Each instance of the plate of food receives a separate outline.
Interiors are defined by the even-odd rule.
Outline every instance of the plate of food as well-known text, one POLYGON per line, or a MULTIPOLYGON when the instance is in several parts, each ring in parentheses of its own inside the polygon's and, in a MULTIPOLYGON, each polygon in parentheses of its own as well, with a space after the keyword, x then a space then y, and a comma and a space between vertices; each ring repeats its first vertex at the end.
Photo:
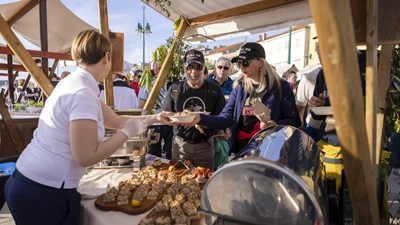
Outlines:
POLYGON ((190 123, 191 122, 195 119, 196 115, 197 114, 187 114, 185 115, 179 115, 169 116, 169 119, 174 122, 186 123, 190 123))

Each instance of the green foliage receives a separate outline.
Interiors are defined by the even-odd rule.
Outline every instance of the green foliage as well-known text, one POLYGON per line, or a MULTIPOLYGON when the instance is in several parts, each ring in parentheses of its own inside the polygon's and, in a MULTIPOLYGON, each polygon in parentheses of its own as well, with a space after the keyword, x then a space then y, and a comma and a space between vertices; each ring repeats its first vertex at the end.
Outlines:
POLYGON ((179 18, 175 20, 173 25, 173 29, 176 30, 179 28, 179 25, 182 19, 182 17, 179 17, 179 18))
MULTIPOLYGON (((170 13, 167 8, 168 7, 171 5, 171 0, 154 0, 155 6, 159 6, 159 7, 166 15, 168 18, 170 15, 170 13)), ((150 0, 146 0, 146 3, 149 4, 150 0)), ((201 0, 203 1, 205 0, 201 0)))
POLYGON ((400 134, 400 48, 398 45, 394 48, 393 55, 391 80, 391 84, 388 91, 386 100, 387 104, 385 111, 385 125, 386 129, 392 130, 399 134, 400 134))

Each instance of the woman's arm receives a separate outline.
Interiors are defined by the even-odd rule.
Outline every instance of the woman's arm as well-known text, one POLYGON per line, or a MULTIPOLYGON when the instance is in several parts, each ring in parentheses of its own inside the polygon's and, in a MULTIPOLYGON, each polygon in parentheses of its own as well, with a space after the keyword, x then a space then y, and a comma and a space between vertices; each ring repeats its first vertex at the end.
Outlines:
POLYGON ((75 120, 70 123, 70 141, 71 149, 73 157, 77 164, 83 167, 90 166, 110 156, 114 152, 128 139, 127 135, 123 132, 119 131, 114 135, 104 141, 98 142, 98 129, 97 122, 93 120, 83 119, 85 120, 75 120))
POLYGON ((106 128, 117 130, 115 129, 121 129, 123 126, 125 121, 129 119, 129 117, 127 116, 121 116, 117 114, 107 105, 102 101, 100 101, 101 103, 102 111, 104 120, 104 124, 106 128))

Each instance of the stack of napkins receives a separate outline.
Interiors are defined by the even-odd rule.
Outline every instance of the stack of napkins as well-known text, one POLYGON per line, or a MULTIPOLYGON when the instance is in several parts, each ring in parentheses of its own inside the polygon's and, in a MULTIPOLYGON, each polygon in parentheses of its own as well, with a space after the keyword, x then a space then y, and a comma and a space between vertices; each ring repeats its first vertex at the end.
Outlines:
POLYGON ((267 107, 267 106, 262 103, 258 101, 256 101, 254 105, 255 112, 255 116, 262 122, 266 122, 270 120, 271 120, 270 113, 271 113, 271 109, 267 107))

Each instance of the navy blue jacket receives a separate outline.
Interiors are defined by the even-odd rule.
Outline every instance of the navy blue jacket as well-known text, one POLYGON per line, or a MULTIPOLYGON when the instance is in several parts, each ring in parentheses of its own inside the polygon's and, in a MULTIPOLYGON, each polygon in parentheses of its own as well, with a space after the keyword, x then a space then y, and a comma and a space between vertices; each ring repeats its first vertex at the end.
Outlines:
POLYGON ((211 75, 207 77, 207 80, 214 82, 220 86, 222 88, 224 95, 230 95, 230 94, 232 90, 233 82, 234 82, 229 76, 226 81, 225 81, 221 84, 216 80, 215 79, 216 75, 211 75))
MULTIPOLYGON (((265 91, 262 98, 262 103, 271 109, 271 120, 275 121, 279 125, 290 125, 296 127, 301 127, 301 122, 295 102, 295 97, 291 88, 287 81, 281 80, 282 99, 280 96, 278 88, 276 84, 270 92, 265 91)), ((231 126, 232 136, 230 143, 231 149, 232 152, 232 146, 235 146, 237 125, 239 120, 244 103, 248 93, 244 91, 243 86, 238 86, 232 90, 228 101, 221 113, 218 115, 201 115, 201 120, 199 124, 215 130, 225 129, 231 126)))

